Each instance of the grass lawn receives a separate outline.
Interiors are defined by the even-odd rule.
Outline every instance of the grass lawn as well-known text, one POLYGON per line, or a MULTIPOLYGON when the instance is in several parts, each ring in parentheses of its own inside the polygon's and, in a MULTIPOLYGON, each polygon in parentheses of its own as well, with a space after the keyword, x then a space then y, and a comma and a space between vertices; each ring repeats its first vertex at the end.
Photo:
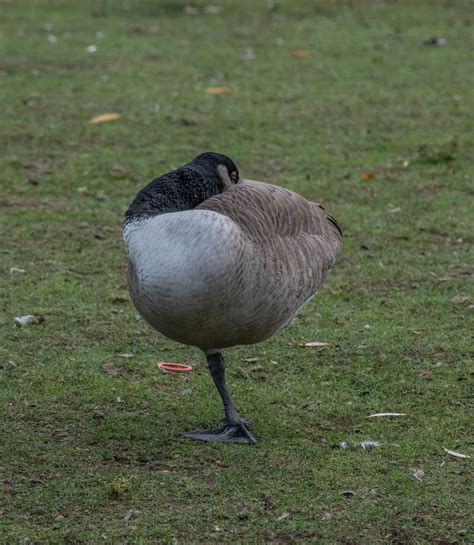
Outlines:
POLYGON ((471 1, 291 0, 197 2, 134 0, 115 1, 7 0, 1 4, 1 259, 2 477, 1 544, 294 543, 365 544, 470 543, 468 484, 473 460, 452 457, 442 447, 473 456, 468 397, 472 357, 472 211, 472 37, 474 18, 471 1), (263 344, 226 350, 230 387, 241 413, 252 419, 257 446, 197 443, 180 437, 180 432, 220 423, 222 407, 200 352, 162 338, 139 318, 129 302, 126 285, 126 257, 121 237, 122 213, 139 188, 153 178, 209 149, 231 155, 245 177, 281 184, 323 203, 340 222, 345 234, 343 251, 332 276, 315 300, 303 309, 291 327, 263 344), (155 364, 162 360, 194 363, 196 369, 186 377, 160 373, 155 364), (42 324, 16 327, 13 318, 28 314, 44 316, 42 324), (118 121, 92 125, 88 119, 107 112, 122 114, 118 121), (407 416, 366 419, 371 413, 398 412, 407 416), (331 343, 325 348, 304 348, 310 340, 331 343), (446 45, 425 45, 433 36, 447 40, 446 45), (210 94, 208 87, 228 87, 232 92, 210 94), (381 446, 363 449, 363 440, 378 441, 381 446))

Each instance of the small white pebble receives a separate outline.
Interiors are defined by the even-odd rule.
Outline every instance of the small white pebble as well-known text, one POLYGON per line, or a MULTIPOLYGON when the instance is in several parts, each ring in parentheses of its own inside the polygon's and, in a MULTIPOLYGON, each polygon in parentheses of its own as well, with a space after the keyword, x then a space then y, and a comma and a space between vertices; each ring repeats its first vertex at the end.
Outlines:
POLYGON ((412 474, 417 480, 422 481, 423 477, 425 476, 425 472, 421 469, 417 468, 412 468, 411 470, 412 474))
POLYGON ((101 191, 96 194, 96 199, 100 201, 104 201, 108 199, 107 193, 106 195, 105 192, 101 191))
POLYGON ((44 318, 40 316, 29 315, 25 315, 23 316, 15 317, 15 324, 20 327, 25 327, 31 325, 35 325, 41 323, 44 319, 44 318))

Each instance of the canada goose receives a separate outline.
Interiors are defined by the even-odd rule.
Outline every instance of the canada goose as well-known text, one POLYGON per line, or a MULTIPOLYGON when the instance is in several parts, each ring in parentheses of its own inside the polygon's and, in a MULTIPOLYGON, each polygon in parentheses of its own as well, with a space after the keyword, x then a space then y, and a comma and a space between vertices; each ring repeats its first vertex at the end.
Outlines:
POLYGON ((341 232, 335 220, 320 206, 287 189, 241 178, 234 162, 223 154, 201 153, 189 163, 152 181, 138 193, 125 214, 124 239, 129 258, 128 282, 132 301, 145 320, 156 330, 175 341, 200 348, 206 354, 209 370, 224 404, 225 424, 222 428, 189 432, 185 436, 206 441, 220 441, 246 443, 256 443, 248 428, 248 422, 238 415, 226 385, 224 361, 221 350, 227 347, 263 341, 290 323, 301 306, 313 297, 329 275, 341 245, 341 232))

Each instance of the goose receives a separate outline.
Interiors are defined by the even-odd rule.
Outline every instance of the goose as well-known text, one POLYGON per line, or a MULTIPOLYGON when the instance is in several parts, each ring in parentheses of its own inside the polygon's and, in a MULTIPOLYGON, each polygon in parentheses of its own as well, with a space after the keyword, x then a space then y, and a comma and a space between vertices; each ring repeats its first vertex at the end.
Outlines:
POLYGON ((182 435, 196 440, 244 443, 256 443, 247 420, 239 416, 226 384, 224 359, 222 353, 224 348, 261 342, 291 323, 300 307, 312 298, 328 277, 341 247, 342 233, 335 219, 324 211, 323 207, 283 187, 241 178, 238 168, 230 158, 219 153, 207 152, 199 155, 185 165, 155 179, 138 192, 125 214, 123 237, 129 258, 128 283, 131 300, 142 317, 156 330, 172 340, 201 349, 207 358, 208 368, 224 406, 224 426, 216 429, 191 431, 182 435))

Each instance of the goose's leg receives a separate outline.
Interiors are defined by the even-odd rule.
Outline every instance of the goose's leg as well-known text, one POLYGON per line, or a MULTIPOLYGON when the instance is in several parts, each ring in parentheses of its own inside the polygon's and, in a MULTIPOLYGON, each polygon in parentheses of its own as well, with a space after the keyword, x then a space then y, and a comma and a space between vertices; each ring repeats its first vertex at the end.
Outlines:
POLYGON ((218 390, 224 406, 225 420, 225 424, 222 428, 206 430, 199 430, 192 432, 185 433, 183 436, 204 441, 215 441, 245 443, 256 443, 256 441, 247 428, 248 422, 240 417, 235 408, 232 400, 229 394, 225 378, 225 367, 223 358, 221 352, 208 352, 206 355, 210 373, 218 390))

